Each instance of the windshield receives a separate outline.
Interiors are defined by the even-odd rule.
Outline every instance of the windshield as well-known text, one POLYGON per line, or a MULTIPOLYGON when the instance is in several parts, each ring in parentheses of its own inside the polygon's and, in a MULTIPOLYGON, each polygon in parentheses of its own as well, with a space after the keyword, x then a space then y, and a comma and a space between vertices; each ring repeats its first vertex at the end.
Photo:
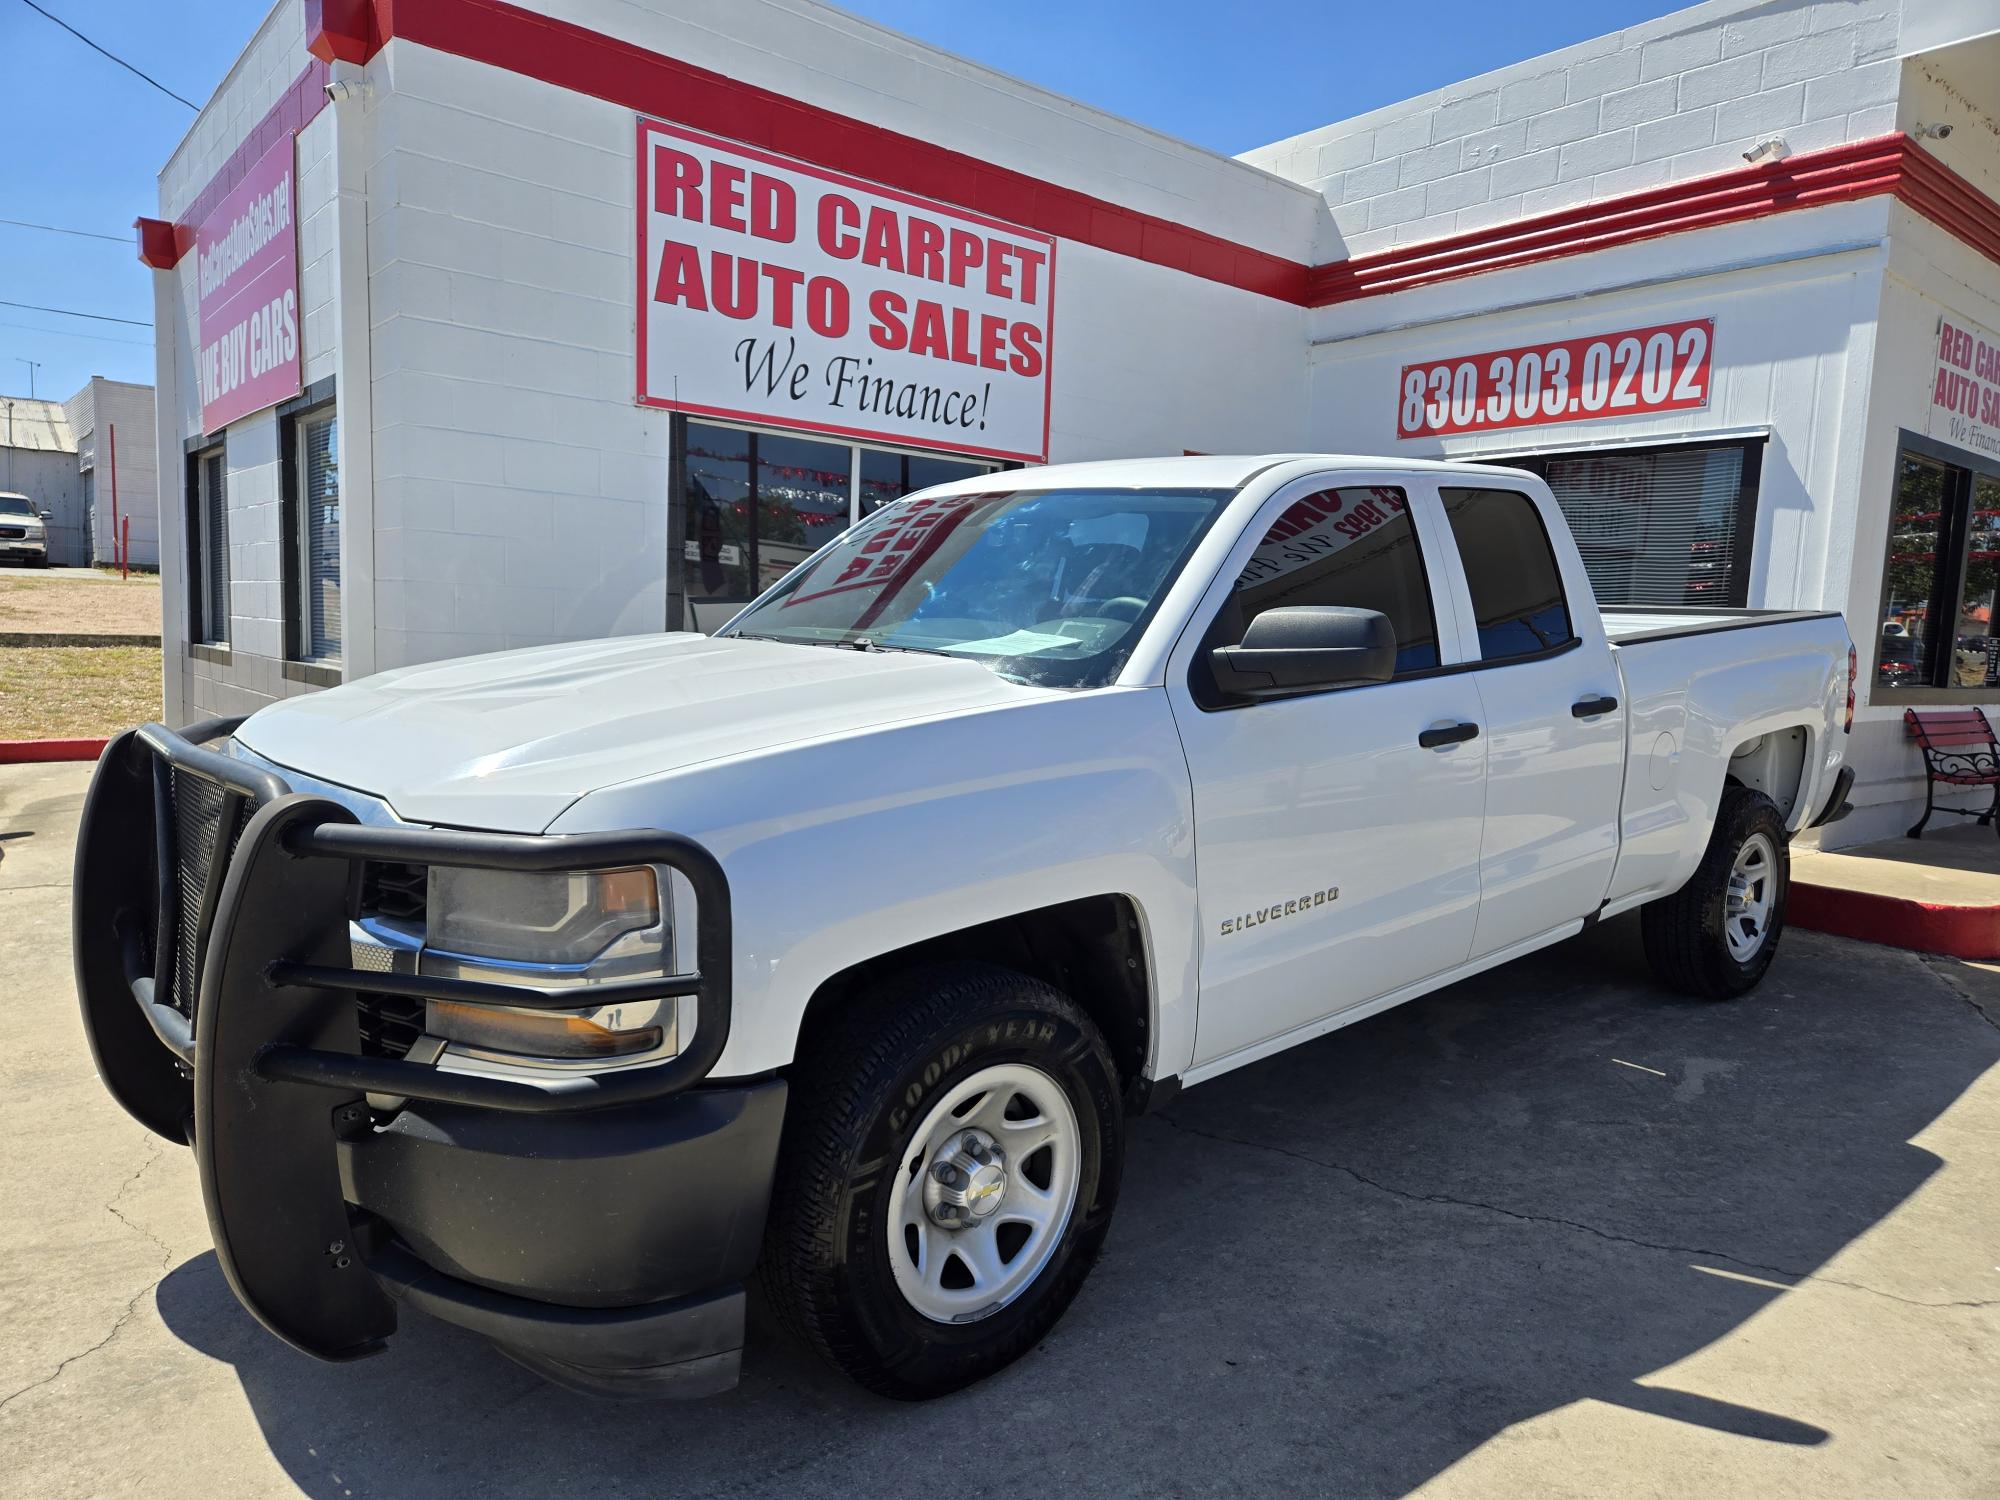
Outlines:
POLYGON ((37 513, 28 499, 18 496, 0 495, 0 515, 35 517, 37 513))
POLYGON ((883 507, 762 597, 721 634, 818 646, 921 651, 968 657, 1013 680, 1060 687, 1100 687, 1112 681, 1192 548, 1234 491, 1220 489, 1140 491, 1078 489, 916 496, 883 507))

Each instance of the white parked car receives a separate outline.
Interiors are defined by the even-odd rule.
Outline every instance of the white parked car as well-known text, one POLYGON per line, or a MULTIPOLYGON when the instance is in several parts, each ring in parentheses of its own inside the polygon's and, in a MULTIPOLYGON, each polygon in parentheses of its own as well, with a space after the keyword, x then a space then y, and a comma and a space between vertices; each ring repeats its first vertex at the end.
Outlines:
POLYGON ((858 1382, 900 1398, 945 1393, 1007 1365, 1048 1333, 1091 1269, 1117 1199, 1126 1118, 1209 1079, 1639 907, 1647 950, 1666 984, 1720 1000, 1758 983, 1783 935, 1790 837, 1844 812, 1855 656, 1837 614, 1600 609, 1560 513, 1540 479, 1503 468, 1312 456, 1110 462, 983 475, 891 504, 807 560, 721 631, 559 645, 403 669, 176 734, 148 725, 108 748, 86 807, 75 882, 77 978, 101 1076, 134 1116, 195 1149, 220 1263, 243 1302, 274 1334, 327 1359, 379 1349, 403 1304, 476 1330, 551 1377, 582 1388, 698 1394, 734 1381, 752 1272, 791 1329, 858 1382))
POLYGON ((0 558, 21 561, 31 566, 46 567, 49 563, 46 523, 52 518, 49 511, 37 508, 30 497, 14 492, 0 492, 0 558))

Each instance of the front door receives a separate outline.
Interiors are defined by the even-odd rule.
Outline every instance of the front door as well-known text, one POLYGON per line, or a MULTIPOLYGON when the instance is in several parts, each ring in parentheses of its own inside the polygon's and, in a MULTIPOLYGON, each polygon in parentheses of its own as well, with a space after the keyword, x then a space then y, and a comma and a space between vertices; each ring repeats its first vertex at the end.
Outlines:
POLYGON ((1213 590, 1170 667, 1168 686, 1192 775, 1199 907, 1203 923, 1196 1065, 1232 1057, 1466 961, 1477 917, 1486 748, 1477 735, 1424 747, 1420 734, 1479 723, 1479 694, 1469 674, 1437 671, 1457 660, 1452 595, 1426 563, 1449 546, 1434 491, 1397 474, 1390 483, 1332 488, 1307 480, 1274 496, 1231 560, 1232 583, 1213 590), (1398 675, 1394 680, 1279 700, 1229 701, 1204 668, 1208 649, 1237 642, 1256 613, 1284 605, 1342 605, 1380 610, 1397 631, 1398 675))

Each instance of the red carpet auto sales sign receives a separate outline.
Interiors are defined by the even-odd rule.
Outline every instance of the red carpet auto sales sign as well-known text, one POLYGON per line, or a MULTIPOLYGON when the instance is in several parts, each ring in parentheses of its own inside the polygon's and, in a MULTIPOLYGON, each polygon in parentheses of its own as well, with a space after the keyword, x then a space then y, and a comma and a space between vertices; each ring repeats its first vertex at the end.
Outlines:
POLYGON ((212 433, 241 417, 297 395, 301 389, 297 239, 294 208, 294 139, 289 133, 260 158, 196 231, 199 345, 196 372, 201 397, 203 430, 212 433))
POLYGON ((1939 320, 1936 364, 1932 375, 1927 430, 1931 436, 1994 456, 2000 456, 2000 338, 1951 314, 1939 320))
POLYGON ((673 125, 641 119, 638 131, 639 278, 638 399, 643 404, 821 431, 827 434, 1012 459, 1039 460, 1047 447, 1055 242, 1053 238, 673 125))

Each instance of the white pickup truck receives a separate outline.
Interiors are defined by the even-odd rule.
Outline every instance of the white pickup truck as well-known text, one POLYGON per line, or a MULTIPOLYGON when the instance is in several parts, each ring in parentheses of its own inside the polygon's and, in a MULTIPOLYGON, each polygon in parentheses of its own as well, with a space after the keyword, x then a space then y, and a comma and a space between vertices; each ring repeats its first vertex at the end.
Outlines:
POLYGON ((1789 838, 1844 811, 1855 657, 1837 614, 1598 610, 1581 559, 1543 482, 1505 468, 1311 456, 1110 462, 990 474, 893 503, 811 557, 720 631, 558 645, 409 668, 178 733, 151 724, 113 741, 96 772, 78 848, 74 931, 79 988, 99 1073, 135 1117, 195 1150, 221 1268, 255 1317, 304 1352, 336 1360, 379 1350, 404 1305, 479 1331, 532 1368, 580 1389, 698 1395, 735 1380, 753 1270, 785 1325, 856 1381, 904 1399, 955 1390, 1031 1350, 1077 1293, 1106 1235, 1119 1187, 1125 1120, 1190 1086, 1641 907, 1646 948, 1665 983, 1721 1000, 1758 982, 1784 929, 1789 838))

